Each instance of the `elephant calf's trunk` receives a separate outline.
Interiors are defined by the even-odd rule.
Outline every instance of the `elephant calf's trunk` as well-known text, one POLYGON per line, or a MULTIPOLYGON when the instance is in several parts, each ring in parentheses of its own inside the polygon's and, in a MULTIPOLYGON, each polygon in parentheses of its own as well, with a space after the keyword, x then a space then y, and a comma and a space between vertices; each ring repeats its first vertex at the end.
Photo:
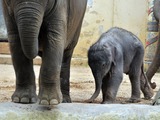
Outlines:
POLYGON ((97 99, 97 95, 98 96, 100 92, 100 88, 96 89, 94 93, 90 99, 86 101, 89 103, 92 103, 93 102, 96 97, 97 99))
POLYGON ((90 99, 86 101, 89 103, 92 103, 93 102, 96 97, 97 99, 97 97, 99 94, 101 89, 102 83, 101 77, 97 76, 99 77, 95 78, 95 82, 96 88, 94 93, 90 99))

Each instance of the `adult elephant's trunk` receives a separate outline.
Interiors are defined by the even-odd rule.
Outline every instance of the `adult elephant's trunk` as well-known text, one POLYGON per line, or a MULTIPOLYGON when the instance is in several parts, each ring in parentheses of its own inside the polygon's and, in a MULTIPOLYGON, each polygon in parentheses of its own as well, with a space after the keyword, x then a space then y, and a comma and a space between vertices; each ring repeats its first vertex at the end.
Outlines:
POLYGON ((154 75, 157 71, 160 65, 160 23, 159 26, 159 34, 158 38, 157 47, 154 58, 153 59, 153 60, 146 73, 146 75, 150 83, 152 88, 154 89, 156 85, 154 84, 156 83, 151 83, 151 80, 154 75))
POLYGON ((93 101, 99 94, 101 89, 102 83, 102 78, 99 74, 95 74, 97 75, 94 75, 95 81, 95 88, 96 86, 94 94, 92 96, 87 102, 93 102, 93 101))
POLYGON ((32 59, 36 57, 38 53, 38 37, 40 29, 42 22, 42 20, 44 12, 44 8, 39 3, 29 2, 21 2, 20 4, 19 2, 15 8, 15 16, 18 28, 20 39, 21 45, 24 53, 27 58, 32 59))

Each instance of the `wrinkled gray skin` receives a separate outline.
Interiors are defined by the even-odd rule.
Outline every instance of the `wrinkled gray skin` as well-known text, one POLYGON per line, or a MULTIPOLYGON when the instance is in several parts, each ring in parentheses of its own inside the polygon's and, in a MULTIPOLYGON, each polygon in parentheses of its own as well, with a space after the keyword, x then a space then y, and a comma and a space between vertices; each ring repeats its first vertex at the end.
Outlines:
MULTIPOLYGON (((160 23, 159 23, 160 19, 160 0, 154 0, 154 4, 153 11, 155 17, 159 24, 157 25, 159 25, 158 27, 159 33, 158 38, 157 47, 154 58, 153 59, 153 60, 146 73, 146 75, 150 82, 152 86, 153 89, 154 87, 155 89, 156 85, 153 81, 153 83, 151 83, 151 80, 155 73, 156 73, 160 66, 160 23)), ((156 95, 153 101, 153 105, 160 105, 160 88, 156 95)))
POLYGON ((39 82, 39 94, 40 104, 45 105, 50 105, 59 104, 62 100, 62 93, 63 95, 63 102, 71 102, 69 91, 70 64, 72 54, 78 40, 81 28, 82 22, 86 7, 87 0, 2 0, 3 4, 3 9, 8 33, 8 37, 10 44, 10 48, 14 67, 16 76, 16 89, 12 97, 12 101, 18 103, 35 103, 37 100, 35 80, 35 76, 33 68, 33 59, 39 54, 42 58, 42 64, 40 69, 39 82))
POLYGON ((151 83, 151 80, 155 73, 156 73, 160 66, 160 61, 159 63, 160 59, 160 23, 159 22, 160 18, 160 0, 154 0, 154 4, 153 11, 155 17, 159 24, 158 23, 158 27, 159 33, 158 38, 157 47, 154 58, 153 59, 151 64, 148 69, 146 73, 146 75, 153 89, 156 88, 156 83, 155 82, 151 83))
POLYGON ((143 69, 143 65, 144 49, 142 44, 138 38, 134 35, 132 33, 120 28, 112 28, 107 32, 101 35, 101 36, 97 42, 91 46, 88 52, 88 63, 92 71, 95 81, 96 88, 94 93, 90 99, 89 98, 88 102, 93 102, 93 100, 97 97, 100 92, 101 88, 102 90, 103 99, 102 103, 104 104, 107 103, 111 103, 115 101, 116 95, 121 82, 122 82, 123 77, 123 73, 124 73, 128 74, 130 79, 132 91, 131 93, 131 97, 128 102, 139 102, 140 100, 140 89, 141 89, 146 99, 150 99, 153 95, 153 92, 148 81, 145 76, 143 69))

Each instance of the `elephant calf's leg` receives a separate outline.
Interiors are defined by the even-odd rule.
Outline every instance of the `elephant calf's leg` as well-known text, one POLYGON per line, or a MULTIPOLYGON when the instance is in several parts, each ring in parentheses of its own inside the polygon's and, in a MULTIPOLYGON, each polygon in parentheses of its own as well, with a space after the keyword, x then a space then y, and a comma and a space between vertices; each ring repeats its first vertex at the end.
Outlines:
POLYGON ((134 57, 130 66, 129 75, 130 80, 131 84, 131 88, 132 92, 131 93, 131 97, 128 102, 135 103, 140 102, 140 79, 141 71, 141 67, 143 63, 144 51, 142 48, 143 47, 139 47, 138 49, 137 47, 137 51, 135 56, 134 57))
POLYGON ((123 78, 123 74, 118 72, 114 72, 117 74, 111 74, 110 79, 109 77, 105 77, 103 80, 102 89, 103 99, 102 104, 111 103, 113 103, 115 100, 117 93, 119 87, 123 78))
POLYGON ((132 92, 131 93, 131 97, 128 102, 135 103, 140 102, 140 78, 139 73, 136 73, 139 71, 131 71, 133 72, 129 73, 129 77, 131 82, 131 88, 132 92))

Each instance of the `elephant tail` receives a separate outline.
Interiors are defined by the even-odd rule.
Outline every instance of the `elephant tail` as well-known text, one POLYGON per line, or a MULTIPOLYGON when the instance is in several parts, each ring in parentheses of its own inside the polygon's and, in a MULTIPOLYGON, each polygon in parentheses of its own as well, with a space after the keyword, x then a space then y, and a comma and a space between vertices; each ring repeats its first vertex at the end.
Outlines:
POLYGON ((143 76, 146 81, 146 83, 148 83, 148 81, 151 86, 153 90, 154 89, 156 88, 156 83, 154 81, 153 83, 150 81, 148 79, 145 73, 144 72, 144 68, 143 70, 144 66, 143 63, 141 68, 142 74, 143 76))
POLYGON ((141 77, 140 81, 141 85, 141 89, 144 95, 145 99, 149 99, 152 98, 154 93, 153 92, 152 87, 154 89, 156 87, 156 83, 155 82, 151 83, 148 79, 145 73, 144 72, 144 66, 142 63, 141 70, 141 77))

